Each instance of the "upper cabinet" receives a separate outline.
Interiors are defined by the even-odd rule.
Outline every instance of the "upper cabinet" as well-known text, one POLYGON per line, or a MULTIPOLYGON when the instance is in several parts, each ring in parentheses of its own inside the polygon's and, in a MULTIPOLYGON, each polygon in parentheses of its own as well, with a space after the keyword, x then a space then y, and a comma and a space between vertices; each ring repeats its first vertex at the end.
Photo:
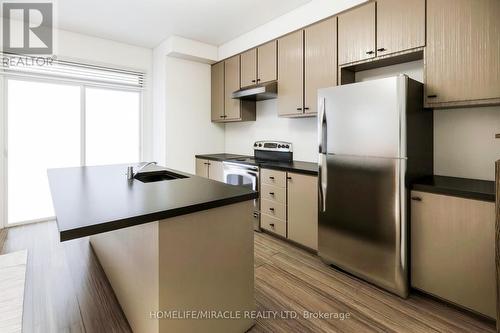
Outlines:
POLYGON ((354 9, 339 16, 338 23, 338 30, 339 64, 343 65, 412 49, 425 46, 425 0, 379 0, 354 9))
POLYGON ((251 49, 241 54, 241 71, 240 86, 245 87, 255 85, 257 81, 256 74, 257 76, 257 49, 251 49))
POLYGON ((303 100, 304 62, 304 53, 303 49, 304 45, 304 31, 300 30, 283 37, 278 40, 278 116, 295 116, 303 114, 303 100))
POLYGON ((241 54, 241 88, 246 87, 265 82, 272 81, 277 79, 277 52, 276 41, 272 41, 254 49, 249 50, 241 54))
POLYGON ((431 107, 443 107, 473 105, 500 104, 500 1, 496 0, 427 0, 427 46, 425 54, 426 106, 431 107))
POLYGON ((425 45, 425 0, 378 0, 376 4, 377 7, 376 11, 377 31, 376 35, 377 53, 378 56, 399 52, 423 46, 425 45))
POLYGON ((211 118, 212 122, 224 120, 224 62, 220 62, 211 66, 211 118))
POLYGON ((343 14, 338 17, 338 57, 340 65, 372 58, 376 56, 375 29, 375 5, 375 1, 359 7, 358 7, 343 14))
POLYGON ((305 29, 304 41, 305 45, 304 73, 305 77, 304 82, 304 114, 317 114, 317 93, 318 89, 337 85, 337 19, 334 17, 311 26, 305 29))
POLYGON ((212 122, 223 122, 246 121, 255 120, 255 102, 249 101, 241 101, 231 97, 233 92, 240 89, 240 55, 237 55, 216 64, 212 65, 211 72, 211 118, 212 122))
POLYGON ((336 16, 310 26, 303 30, 295 32, 278 40, 278 112, 279 116, 294 117, 313 116, 317 114, 317 89, 337 85, 337 63, 336 16))
POLYGON ((277 41, 275 40, 262 45, 257 48, 257 62, 258 66, 257 75, 257 83, 261 83, 266 82, 273 81, 277 80, 277 67, 278 69, 277 60, 277 41))

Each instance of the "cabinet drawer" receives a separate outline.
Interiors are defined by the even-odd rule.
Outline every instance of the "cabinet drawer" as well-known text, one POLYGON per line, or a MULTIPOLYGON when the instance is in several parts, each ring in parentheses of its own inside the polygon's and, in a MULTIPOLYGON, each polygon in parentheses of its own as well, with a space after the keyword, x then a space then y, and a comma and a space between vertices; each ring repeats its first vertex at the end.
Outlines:
POLYGON ((270 201, 277 202, 282 204, 286 204, 286 191, 284 187, 279 187, 271 185, 264 184, 263 183, 260 191, 261 199, 269 200, 270 201))
POLYGON ((285 186, 286 188, 286 172, 267 169, 261 169, 261 181, 262 183, 271 185, 284 188, 285 186))
POLYGON ((279 219, 286 220, 286 208, 285 204, 280 203, 263 199, 261 201, 261 212, 277 218, 279 219))
POLYGON ((275 218, 265 214, 261 214, 261 228, 270 231, 279 235, 283 237, 286 237, 286 221, 275 218))

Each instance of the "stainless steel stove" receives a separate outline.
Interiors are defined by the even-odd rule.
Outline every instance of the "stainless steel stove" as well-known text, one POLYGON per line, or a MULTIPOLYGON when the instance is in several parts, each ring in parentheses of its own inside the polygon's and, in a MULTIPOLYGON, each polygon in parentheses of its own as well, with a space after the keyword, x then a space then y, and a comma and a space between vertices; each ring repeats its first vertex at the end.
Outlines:
MULTIPOLYGON (((279 141, 258 141, 253 144, 254 150, 254 156, 243 157, 230 160, 223 162, 224 170, 224 182, 228 184, 251 187, 254 191, 259 191, 259 182, 260 166, 264 165, 271 162, 291 162, 293 159, 293 148, 291 143, 279 141)), ((260 231, 260 208, 259 201, 257 198, 254 202, 254 230, 260 231)))

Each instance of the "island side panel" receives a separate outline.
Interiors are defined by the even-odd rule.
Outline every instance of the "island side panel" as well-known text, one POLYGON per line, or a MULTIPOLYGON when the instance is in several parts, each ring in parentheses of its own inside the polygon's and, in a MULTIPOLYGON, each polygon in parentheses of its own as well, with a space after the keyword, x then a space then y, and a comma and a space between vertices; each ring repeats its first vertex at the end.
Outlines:
POLYGON ((159 246, 158 239, 158 221, 96 235, 90 237, 90 242, 98 258, 133 331, 139 333, 159 332, 159 322, 151 318, 150 313, 159 310, 159 270, 158 265, 159 261, 158 250, 159 246))
MULTIPOLYGON (((160 296, 160 310, 233 311, 243 315, 245 311, 255 311, 254 282, 253 201, 247 201, 225 206, 161 221, 159 227, 160 278, 159 282, 160 296)), ((254 320, 247 318, 239 319, 160 319, 160 332, 245 332, 254 324, 254 320)))

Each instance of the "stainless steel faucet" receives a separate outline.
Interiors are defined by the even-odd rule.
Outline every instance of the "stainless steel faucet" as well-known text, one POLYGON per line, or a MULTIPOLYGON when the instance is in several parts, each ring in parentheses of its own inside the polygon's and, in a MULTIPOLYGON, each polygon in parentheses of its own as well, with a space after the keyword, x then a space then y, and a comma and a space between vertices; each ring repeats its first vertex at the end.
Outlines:
POLYGON ((157 165, 157 162, 148 162, 139 167, 134 173, 134 168, 133 166, 129 166, 127 169, 127 179, 130 180, 134 179, 137 174, 145 168, 150 165, 157 165))

